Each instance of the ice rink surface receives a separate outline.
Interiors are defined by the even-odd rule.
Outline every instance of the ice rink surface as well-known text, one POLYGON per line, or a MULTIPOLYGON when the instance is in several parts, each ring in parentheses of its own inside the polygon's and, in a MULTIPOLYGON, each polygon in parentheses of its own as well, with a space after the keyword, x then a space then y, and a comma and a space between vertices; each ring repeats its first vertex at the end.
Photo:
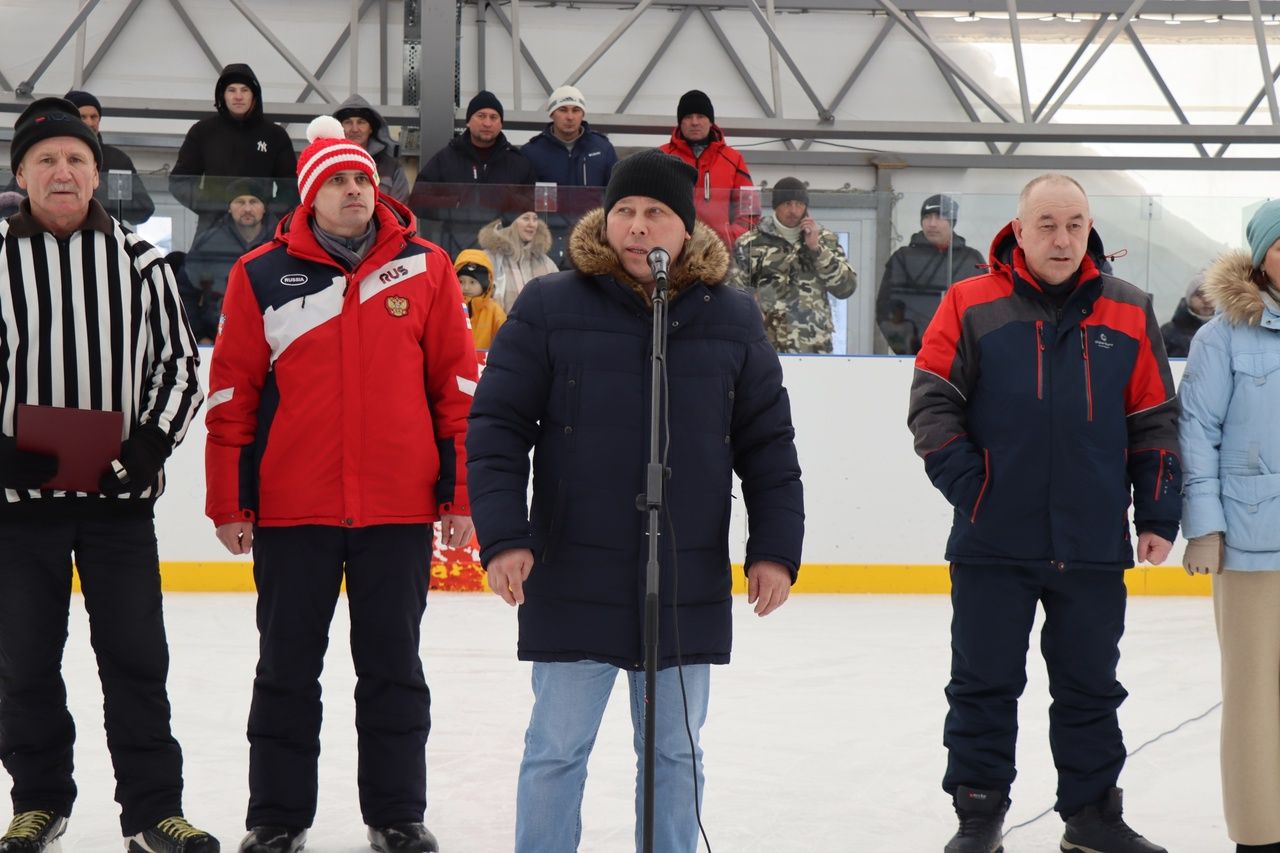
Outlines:
MULTIPOLYGON (((760 620, 737 600, 734 663, 713 669, 710 718, 703 736, 707 782, 703 821, 715 853, 938 853, 954 829, 954 814, 939 785, 945 758, 941 743, 950 607, 946 596, 808 595, 795 595, 779 612, 760 620)), ((1131 694, 1120 711, 1130 757, 1121 779, 1130 824, 1174 853, 1230 853, 1221 810, 1218 768, 1218 659, 1210 599, 1133 597, 1122 647, 1121 680, 1131 694)), ((433 696, 427 821, 447 853, 509 853, 512 849, 515 782, 530 702, 528 665, 515 660, 515 613, 491 594, 432 592, 429 601, 422 651, 433 696)), ((252 595, 172 592, 164 601, 172 656, 170 687, 175 733, 185 749, 186 815, 234 851, 243 833, 248 763, 244 730, 256 653, 252 595)), ((79 735, 76 758, 80 796, 64 842, 67 853, 122 850, 110 767, 101 727, 101 698, 81 600, 75 598, 65 672, 79 735)), ((340 602, 323 680, 325 706, 319 813, 306 849, 314 853, 354 853, 368 849, 357 805, 351 667, 344 605, 340 602)), ((1006 853, 1056 852, 1062 823, 1053 811, 1055 776, 1047 739, 1048 697, 1044 669, 1034 635, 1029 656, 1029 682, 1020 707, 1019 774, 1006 827, 1006 853)), ((621 678, 593 753, 584 805, 582 853, 622 853, 633 849, 634 756, 621 678)))

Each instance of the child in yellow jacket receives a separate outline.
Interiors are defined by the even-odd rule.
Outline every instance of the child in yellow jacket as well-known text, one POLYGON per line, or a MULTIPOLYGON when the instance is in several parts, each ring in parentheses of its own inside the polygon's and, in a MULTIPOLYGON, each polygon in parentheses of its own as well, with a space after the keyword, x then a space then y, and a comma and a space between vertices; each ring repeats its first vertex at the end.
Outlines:
POLYGON ((459 253, 455 262, 455 267, 466 303, 475 347, 482 350, 488 350, 499 328, 506 320, 506 314, 498 303, 492 298, 494 287, 492 262, 484 251, 476 249, 466 249, 459 253))

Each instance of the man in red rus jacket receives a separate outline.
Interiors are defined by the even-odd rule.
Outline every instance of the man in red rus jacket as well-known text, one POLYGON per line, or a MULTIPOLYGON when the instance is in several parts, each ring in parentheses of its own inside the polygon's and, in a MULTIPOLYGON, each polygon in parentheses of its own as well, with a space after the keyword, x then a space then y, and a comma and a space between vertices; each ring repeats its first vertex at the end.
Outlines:
POLYGON ((731 252, 736 239, 751 229, 759 218, 758 204, 752 204, 754 186, 747 165, 741 154, 726 143, 723 131, 715 123, 714 107, 706 94, 698 90, 690 90, 680 97, 677 109, 677 127, 673 130, 671 138, 660 150, 683 160, 697 170, 694 198, 697 217, 713 229, 731 252))
POLYGON ((375 162, 362 146, 346 141, 337 120, 327 116, 313 120, 297 174, 301 203, 278 227, 275 239, 241 258, 231 271, 212 363, 207 452, 207 513, 231 554, 253 553, 260 649, 249 719, 250 795, 242 853, 296 853, 316 813, 321 702, 319 682, 332 614, 345 577, 355 666, 360 806, 373 849, 382 853, 438 851, 436 840, 425 826, 425 746, 430 726, 430 697, 417 649, 428 587, 433 522, 440 521, 443 543, 456 548, 470 539, 472 529, 465 477, 465 426, 477 377, 476 358, 453 265, 442 249, 418 237, 414 217, 402 204, 379 193, 375 162))

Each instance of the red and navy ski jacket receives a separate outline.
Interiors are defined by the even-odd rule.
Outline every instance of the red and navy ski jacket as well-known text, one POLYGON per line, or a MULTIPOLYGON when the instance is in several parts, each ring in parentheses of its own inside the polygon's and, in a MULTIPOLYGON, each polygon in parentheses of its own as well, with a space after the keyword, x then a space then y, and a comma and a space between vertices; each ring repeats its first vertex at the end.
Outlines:
POLYGON ((1163 345, 1148 295, 1132 285, 1098 271, 1090 257, 1082 261, 1077 285, 1060 307, 1047 297, 1028 271, 1009 224, 992 242, 989 273, 959 282, 948 291, 927 330, 915 364, 908 423, 930 479, 956 510, 945 557, 951 561, 1030 565, 1046 560, 1056 568, 1131 568, 1134 556, 1129 534, 1129 508, 1132 499, 1137 530, 1174 540, 1181 511, 1177 429, 1178 405, 1163 345))
POLYGON ((378 232, 375 242, 355 271, 346 271, 318 244, 301 207, 279 224, 275 239, 241 258, 231 272, 211 365, 206 456, 207 514, 216 525, 247 520, 271 527, 310 524, 357 527, 381 524, 432 522, 442 513, 470 515, 465 476, 465 426, 479 370, 460 287, 446 252, 417 236, 413 214, 385 195, 375 209, 378 232))

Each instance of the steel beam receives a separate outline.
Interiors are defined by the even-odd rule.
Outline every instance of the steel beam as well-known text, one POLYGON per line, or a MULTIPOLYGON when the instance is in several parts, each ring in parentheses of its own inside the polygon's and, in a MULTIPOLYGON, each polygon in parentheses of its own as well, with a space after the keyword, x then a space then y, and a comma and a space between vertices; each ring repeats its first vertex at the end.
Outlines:
POLYGON ((16 90, 18 94, 25 96, 32 95, 35 85, 75 33, 98 5, 101 0, 85 0, 68 26, 36 68, 28 79, 20 83, 16 90))
MULTIPOLYGON (((846 96, 896 24, 895 20, 887 16, 885 21, 870 45, 837 93, 827 107, 827 112, 834 115, 835 110, 844 100, 846 96)), ((807 150, 812 144, 812 140, 805 140, 800 150, 807 150)))
MULTIPOLYGON (((941 63, 936 56, 930 55, 940 74, 955 98, 971 122, 980 123, 980 118, 971 103, 950 72, 948 67, 941 63)), ((999 153, 995 143, 988 140, 985 144, 991 154, 999 153)), ((918 23, 915 13, 908 13, 908 17, 914 22, 918 23)))
POLYGON ((322 84, 297 58, 288 48, 242 0, 228 0, 250 23, 304 80, 329 104, 338 104, 338 100, 329 89, 322 84))
POLYGON ((646 66, 618 105, 616 112, 624 113, 642 86, 647 80, 695 9, 690 6, 685 6, 681 11, 676 21, 658 48, 650 58, 646 66))
POLYGON ((932 55, 948 67, 955 76, 959 79, 994 113, 1006 122, 1014 122, 1013 117, 993 98, 940 49, 919 26, 912 21, 892 0, 878 0, 884 10, 893 17, 932 55))
MULTIPOLYGON (((344 27, 339 34, 314 73, 315 78, 322 78, 350 37, 350 27, 344 27)), ((296 98, 296 102, 304 103, 314 89, 308 82, 296 98)), ((375 0, 364 0, 359 9, 359 16, 363 17, 375 0)), ((383 84, 385 89, 386 59, 385 51, 381 54, 383 70, 383 84)), ((382 101, 386 100, 384 91, 382 101)), ((351 94, 355 94, 354 87, 351 94)))
POLYGON ((705 7, 698 10, 712 31, 725 54, 737 70, 742 81, 746 86, 767 117, 774 118, 774 112, 767 99, 758 87, 736 50, 712 14, 705 7))
POLYGON ((115 43, 120 33, 132 17, 142 0, 130 0, 129 4, 117 19, 113 26, 88 62, 84 65, 82 83, 87 85, 97 67, 115 43))
POLYGON ((1270 66, 1265 32, 1259 0, 1248 0, 1259 57, 1262 78, 1266 92, 1267 100, 1273 125, 1280 125, 1280 105, 1278 105, 1274 86, 1267 83, 1270 78, 1270 66))
POLYGON ((653 0, 640 0, 625 18, 583 62, 569 77, 565 82, 569 85, 576 85, 587 72, 626 32, 645 11, 651 4, 653 0))
POLYGON ((755 18, 767 37, 791 72, 800 86, 815 108, 820 121, 832 121, 835 117, 826 111, 824 106, 783 44, 781 40, 756 0, 750 0, 749 10, 755 18))
POLYGON ((1036 120, 1042 123, 1050 121, 1110 46, 1127 27, 1131 20, 1141 9, 1147 0, 1134 0, 1095 51, 1076 74, 1052 106, 1036 120))
MULTIPOLYGON (((1190 123, 1177 100, 1171 91, 1130 24, 1126 29, 1126 33, 1135 50, 1160 90, 1175 115, 1184 126, 1190 123)), ((1209 157, 1208 152, 1204 145, 1198 142, 1194 144, 1201 157, 1209 157)))
MULTIPOLYGON (((1129 4, 1124 0, 1019 0, 1018 7, 1023 14, 1047 15, 1067 12, 1091 17, 1110 14, 1119 16, 1129 4)), ((1151 13, 1206 16, 1229 15, 1249 15, 1247 0, 1149 0, 1143 10, 1151 13)), ((894 0, 901 11, 953 13, 959 15, 974 12, 995 15, 1007 13, 1007 0, 894 0)), ((878 0, 775 0, 778 12, 798 12, 827 11, 865 13, 884 10, 878 0)), ((661 7, 673 9, 683 6, 748 10, 751 0, 660 0, 661 7)), ((550 0, 543 5, 569 8, 602 6, 632 8, 636 0, 550 0)), ((1263 15, 1280 15, 1280 0, 1259 0, 1263 15)), ((464 0, 469 6, 479 0, 464 0)))
POLYGON ((196 42, 216 73, 220 73, 224 65, 220 62, 210 46, 201 33, 182 4, 180 0, 169 0, 170 4, 183 23, 188 32, 196 42))
MULTIPOLYGON (((548 96, 554 88, 528 49, 521 40, 520 45, 521 55, 544 89, 548 96)), ((490 2, 486 8, 495 14, 499 21, 510 35, 514 38, 513 29, 511 23, 499 5, 490 2)), ((545 116, 543 124, 545 125, 545 116)))
POLYGON ((1027 84, 1026 73, 1018 20, 1017 0, 1007 0, 1008 13, 1012 47, 1014 54, 1023 121, 1029 123, 1033 121, 1027 84))
MULTIPOLYGON (((1246 124, 1261 103, 1265 96, 1266 86, 1260 88, 1249 105, 1244 111, 1236 124, 1246 124)), ((1270 75, 1270 85, 1274 85, 1277 80, 1280 79, 1280 65, 1277 65, 1272 71, 1270 75)), ((1224 144, 1214 153, 1213 157, 1222 157, 1230 144, 1224 144)))

